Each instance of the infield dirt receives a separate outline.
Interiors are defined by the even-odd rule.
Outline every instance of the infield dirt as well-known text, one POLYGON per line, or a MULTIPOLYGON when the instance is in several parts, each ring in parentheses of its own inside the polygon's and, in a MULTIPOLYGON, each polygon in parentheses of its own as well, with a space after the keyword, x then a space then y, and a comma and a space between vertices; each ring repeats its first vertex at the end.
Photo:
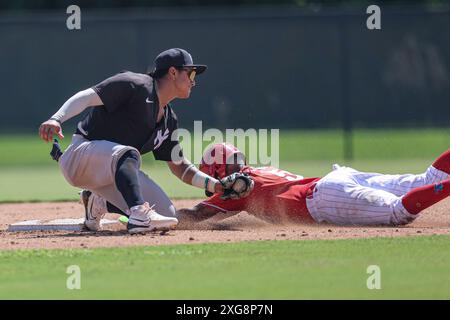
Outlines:
MULTIPOLYGON (((192 244, 199 243, 274 240, 340 239, 354 238, 411 236, 443 234, 450 234, 450 198, 424 211, 412 224, 401 227, 345 227, 329 225, 271 225, 243 212, 237 215, 218 222, 208 221, 193 225, 188 228, 175 230, 164 234, 158 232, 144 235, 129 235, 124 226, 120 225, 108 228, 97 233, 85 231, 80 232, 64 231, 27 232, 6 232, 9 224, 24 220, 41 219, 79 218, 84 216, 84 208, 77 202, 0 204, 0 249, 42 249, 65 248, 85 248, 154 245, 192 244)), ((190 207, 196 204, 200 200, 177 200, 173 202, 177 208, 190 207)), ((116 219, 120 215, 112 214, 107 214, 106 219, 116 219)))

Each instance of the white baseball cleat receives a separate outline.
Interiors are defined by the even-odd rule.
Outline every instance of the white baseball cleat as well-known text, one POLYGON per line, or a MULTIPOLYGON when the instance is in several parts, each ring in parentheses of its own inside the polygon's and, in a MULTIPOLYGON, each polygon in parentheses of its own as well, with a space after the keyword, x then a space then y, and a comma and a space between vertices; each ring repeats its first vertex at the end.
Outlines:
POLYGON ((106 201, 104 199, 92 192, 87 190, 82 190, 80 193, 80 197, 81 201, 85 208, 85 219, 84 226, 91 231, 98 231, 102 229, 100 224, 101 220, 105 215, 107 211, 106 201))
POLYGON ((130 208, 130 214, 127 226, 128 231, 130 234, 141 233, 156 231, 167 231, 176 227, 179 221, 176 218, 163 216, 159 214, 153 210, 153 206, 151 206, 147 203, 130 208))

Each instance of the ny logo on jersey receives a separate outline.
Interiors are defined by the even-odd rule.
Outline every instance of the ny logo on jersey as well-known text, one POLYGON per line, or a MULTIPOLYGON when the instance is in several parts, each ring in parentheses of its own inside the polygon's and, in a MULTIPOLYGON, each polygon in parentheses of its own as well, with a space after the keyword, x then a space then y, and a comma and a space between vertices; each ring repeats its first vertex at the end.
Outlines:
POLYGON ((168 138, 169 134, 169 130, 167 128, 164 133, 165 134, 162 134, 162 130, 159 130, 158 129, 156 138, 154 139, 154 143, 155 145, 153 149, 154 150, 158 149, 164 141, 168 138))

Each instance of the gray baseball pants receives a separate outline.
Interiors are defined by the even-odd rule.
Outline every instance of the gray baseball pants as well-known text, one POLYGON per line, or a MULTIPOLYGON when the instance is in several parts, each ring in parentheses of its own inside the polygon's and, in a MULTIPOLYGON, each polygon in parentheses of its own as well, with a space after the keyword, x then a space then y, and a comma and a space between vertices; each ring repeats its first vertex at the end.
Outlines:
MULTIPOLYGON (((59 166, 66 180, 73 186, 89 190, 98 195, 124 212, 127 212, 129 208, 115 184, 115 174, 118 161, 128 150, 135 150, 139 155, 139 151, 133 147, 121 145, 116 143, 104 140, 97 140, 89 141, 80 135, 74 134, 72 138, 72 142, 65 151, 59 160, 59 166)), ((154 210, 160 214, 166 216, 175 217, 176 213, 176 209, 171 201, 165 193, 150 177, 139 169, 139 181, 143 197, 145 201, 154 206, 154 210)), ((141 159, 139 159, 139 166, 141 163, 141 159)))

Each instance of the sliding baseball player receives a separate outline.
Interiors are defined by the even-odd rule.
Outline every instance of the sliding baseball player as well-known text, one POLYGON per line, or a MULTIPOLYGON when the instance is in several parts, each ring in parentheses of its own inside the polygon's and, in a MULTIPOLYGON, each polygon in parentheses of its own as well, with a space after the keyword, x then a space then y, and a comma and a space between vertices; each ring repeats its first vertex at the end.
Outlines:
POLYGON ((324 222, 340 225, 405 225, 417 218, 420 212, 450 195, 450 150, 446 151, 429 166, 425 172, 420 174, 405 174, 391 175, 361 172, 351 168, 334 165, 334 170, 324 177, 307 178, 273 167, 254 168, 246 165, 244 154, 231 144, 215 144, 204 152, 200 170, 211 176, 218 178, 237 172, 248 175, 254 182, 254 190, 245 198, 226 201, 215 195, 201 202, 192 208, 178 210, 178 218, 181 224, 204 220, 221 213, 233 214, 243 211, 270 222, 305 223, 319 223, 324 222))

